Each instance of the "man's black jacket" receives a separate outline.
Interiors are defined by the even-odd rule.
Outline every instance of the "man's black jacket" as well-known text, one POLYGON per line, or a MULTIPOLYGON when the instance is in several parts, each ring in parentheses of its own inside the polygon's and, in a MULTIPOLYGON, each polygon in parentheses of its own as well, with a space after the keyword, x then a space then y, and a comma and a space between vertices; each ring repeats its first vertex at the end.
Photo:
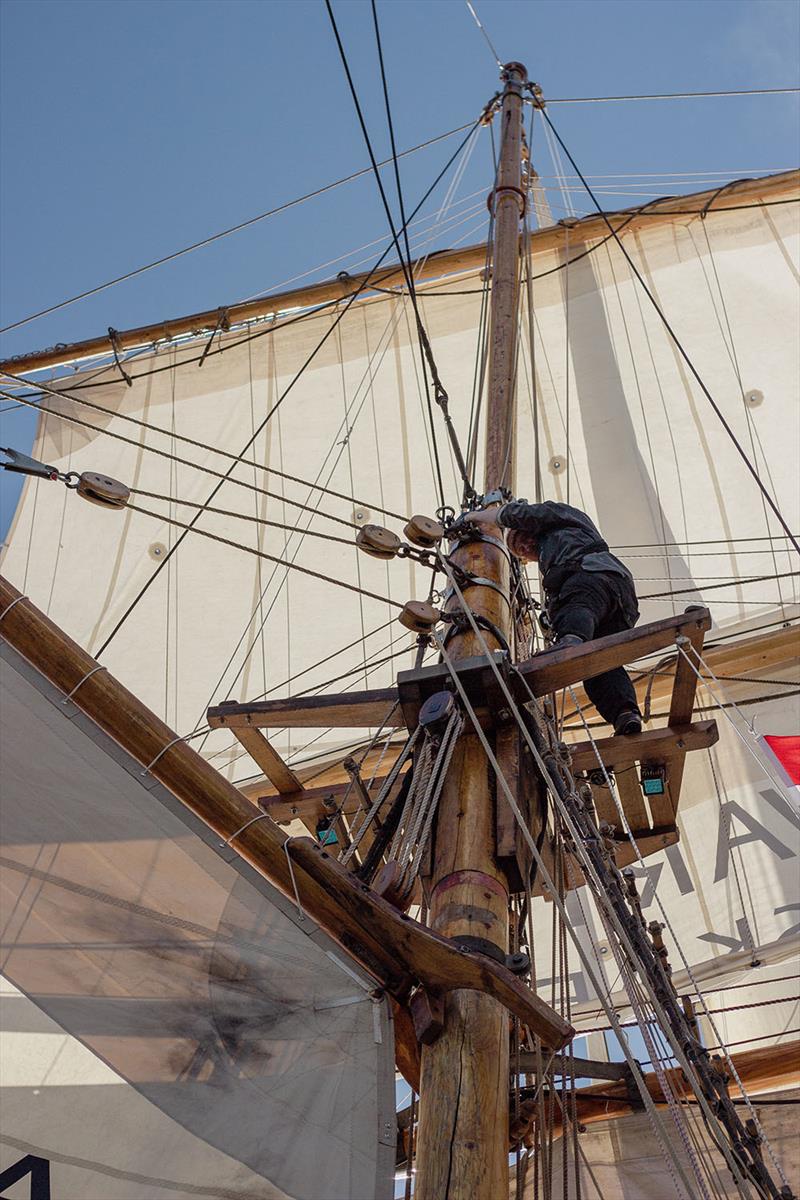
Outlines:
POLYGON ((535 505, 521 500, 505 504, 498 510, 497 521, 500 526, 530 533, 537 542, 540 567, 546 589, 551 592, 556 591, 567 574, 577 569, 621 576, 633 587, 633 577, 623 563, 611 553, 596 527, 585 513, 571 505, 550 501, 535 505))

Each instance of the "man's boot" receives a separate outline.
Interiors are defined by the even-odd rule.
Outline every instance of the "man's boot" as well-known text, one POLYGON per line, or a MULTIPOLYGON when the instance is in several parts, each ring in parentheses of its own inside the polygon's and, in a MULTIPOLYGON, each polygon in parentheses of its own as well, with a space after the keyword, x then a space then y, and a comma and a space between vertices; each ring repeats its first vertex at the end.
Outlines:
POLYGON ((638 709, 632 709, 621 712, 614 722, 614 730, 615 736, 622 736, 634 734, 638 734, 642 732, 642 717, 638 709))
POLYGON ((577 635, 568 633, 561 636, 557 641, 554 648, 561 648, 580 645, 584 644, 584 639, 577 635))
POLYGON ((542 654, 550 653, 556 650, 584 644, 584 639, 574 634, 564 634, 551 645, 546 647, 537 653, 542 654))

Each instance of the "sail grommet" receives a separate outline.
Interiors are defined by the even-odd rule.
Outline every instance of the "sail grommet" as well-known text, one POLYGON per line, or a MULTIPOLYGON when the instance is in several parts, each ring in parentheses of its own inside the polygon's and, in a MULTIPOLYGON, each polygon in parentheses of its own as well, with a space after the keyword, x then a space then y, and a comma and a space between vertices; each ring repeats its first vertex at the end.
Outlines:
POLYGON ((444 528, 442 524, 431 518, 421 515, 414 515, 410 519, 404 528, 404 535, 415 545, 428 549, 435 547, 444 538, 444 528))
POLYGON ((356 537, 356 545, 364 552, 374 557, 387 560, 395 557, 402 543, 400 538, 389 530, 380 526, 365 523, 360 529, 356 537))
POLYGON ((558 454, 551 458, 548 465, 551 472, 555 474, 559 474, 564 472, 566 468, 566 456, 558 454))
POLYGON ((85 472, 80 475, 76 489, 79 495, 97 505, 109 508, 122 508, 127 505, 130 495, 130 489, 121 482, 103 474, 94 472, 85 472))
POLYGON ((440 611, 429 602, 410 600, 404 605, 398 620, 405 628, 418 633, 429 633, 438 622, 441 616, 440 611))
POLYGON ((745 393, 745 398, 746 402, 749 407, 756 407, 761 405, 764 400, 764 395, 762 391, 758 389, 751 389, 745 393))

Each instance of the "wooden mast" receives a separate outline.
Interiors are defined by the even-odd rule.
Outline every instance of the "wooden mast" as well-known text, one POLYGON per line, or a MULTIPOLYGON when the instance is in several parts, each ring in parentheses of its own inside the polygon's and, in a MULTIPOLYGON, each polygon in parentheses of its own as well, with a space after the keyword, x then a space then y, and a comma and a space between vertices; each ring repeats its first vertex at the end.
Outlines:
MULTIPOLYGON (((446 997, 444 1032, 422 1051, 416 1194, 419 1200, 494 1200, 508 1194, 509 1025, 506 1012, 489 998, 456 990, 446 997)), ((430 894, 430 924, 444 936, 486 939, 504 954, 508 951, 508 884, 497 862, 494 812, 487 759, 475 733, 463 734, 451 765, 439 807, 430 894)), ((495 208, 495 230, 486 426, 485 493, 502 486, 514 489, 514 397, 520 232, 524 198, 521 175, 523 87, 528 78, 524 67, 513 62, 504 69, 499 170, 490 202, 495 208)), ((501 591, 478 585, 464 589, 466 598, 475 613, 489 619, 510 643, 509 559, 501 538, 465 543, 453 552, 453 562, 500 586, 501 591)), ((484 651, 472 632, 462 632, 451 639, 447 652, 456 661, 484 651)), ((490 649, 499 644, 487 633, 490 649)))

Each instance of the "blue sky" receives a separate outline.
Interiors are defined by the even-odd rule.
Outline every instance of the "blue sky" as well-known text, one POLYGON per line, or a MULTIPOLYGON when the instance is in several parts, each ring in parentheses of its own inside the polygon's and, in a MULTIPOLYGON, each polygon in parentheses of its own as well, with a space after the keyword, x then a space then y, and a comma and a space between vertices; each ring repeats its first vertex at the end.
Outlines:
MULTIPOLYGON (((366 155, 322 0, 3 0, 0 150, 2 161, 0 325, 8 323, 367 165, 366 155)), ((520 58, 549 97, 797 85, 800 5, 788 0, 478 0, 475 5, 502 58, 520 58)), ((6 355, 237 301, 387 233, 374 181, 368 177, 3 337, 0 352, 6 355)), ((585 173, 598 174, 772 170, 796 165, 800 135, 796 95, 673 102, 553 106, 550 114, 585 173)), ((398 144, 404 148, 474 118, 497 87, 497 68, 463 0, 382 0, 379 9, 398 144)), ((337 0, 336 13, 377 150, 388 152, 370 8, 366 0, 337 0)), ((404 186, 410 199, 418 198, 456 143, 444 143, 403 161, 404 186)), ((4 417, 1 442, 23 448, 31 441, 31 415, 14 411, 4 417)), ((461 194, 489 185, 488 147, 474 153, 461 194)), ((4 529, 15 488, 3 474, 4 529)), ((636 201, 605 194, 608 208, 636 201)), ((677 181, 674 191, 695 190, 677 181)))

